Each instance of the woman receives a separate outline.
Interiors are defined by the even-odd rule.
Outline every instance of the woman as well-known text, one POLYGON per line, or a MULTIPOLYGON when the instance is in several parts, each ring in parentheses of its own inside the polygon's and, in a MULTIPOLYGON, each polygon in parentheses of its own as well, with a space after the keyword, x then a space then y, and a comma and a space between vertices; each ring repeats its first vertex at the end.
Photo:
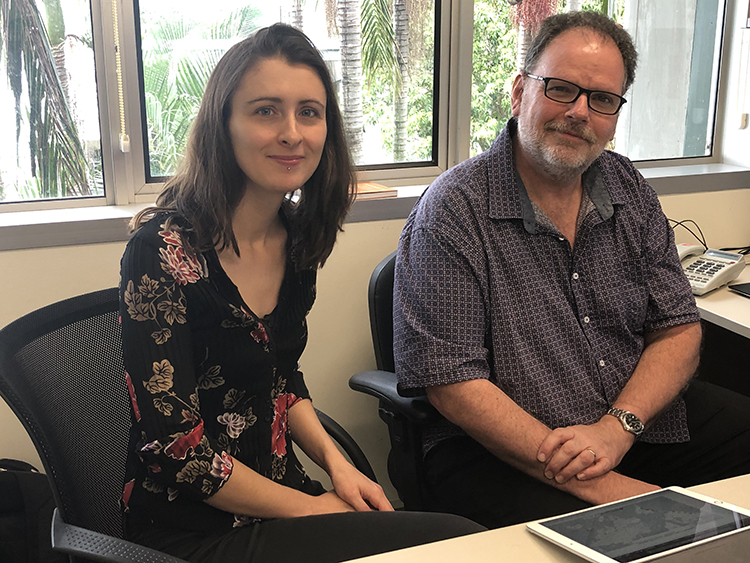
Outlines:
POLYGON ((210 77, 191 135, 184 165, 157 200, 157 206, 143 211, 133 221, 134 234, 122 259, 121 274, 123 349, 134 418, 123 503, 128 538, 192 561, 339 561, 480 530, 480 526, 449 515, 394 514, 380 487, 352 467, 334 446, 317 419, 297 363, 306 343, 306 316, 314 301, 316 271, 329 256, 351 201, 354 176, 332 83, 320 54, 301 32, 279 23, 230 48, 210 77), (332 492, 307 476, 294 453, 290 437, 331 476, 332 492))

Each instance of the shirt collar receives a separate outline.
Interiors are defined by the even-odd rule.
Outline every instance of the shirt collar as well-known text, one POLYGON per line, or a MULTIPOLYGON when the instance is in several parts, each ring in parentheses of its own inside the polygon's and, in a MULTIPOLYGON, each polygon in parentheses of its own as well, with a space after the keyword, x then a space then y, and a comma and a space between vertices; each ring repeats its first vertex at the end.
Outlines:
MULTIPOLYGON (((489 216, 493 219, 522 219, 525 229, 532 234, 536 233, 538 227, 533 207, 522 180, 515 166, 513 139, 517 132, 517 121, 513 116, 488 151, 489 207, 489 216), (510 189, 503 189, 506 185, 510 189)), ((601 155, 583 174, 583 184, 602 219, 607 221, 614 213, 614 204, 624 204, 624 198, 619 187, 606 182, 601 170, 603 164, 601 155)))

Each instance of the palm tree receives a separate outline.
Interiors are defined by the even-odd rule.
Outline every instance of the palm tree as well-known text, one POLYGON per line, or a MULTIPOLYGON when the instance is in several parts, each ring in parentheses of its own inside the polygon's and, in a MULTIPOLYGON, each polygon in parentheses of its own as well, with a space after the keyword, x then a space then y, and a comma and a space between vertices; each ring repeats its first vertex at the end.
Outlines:
POLYGON ((88 195, 92 193, 91 173, 87 159, 58 74, 45 25, 33 0, 0 0, 0 23, 2 27, 2 46, 5 56, 6 75, 15 99, 16 121, 16 144, 19 145, 23 113, 28 113, 29 145, 32 176, 35 180, 39 196, 46 198, 88 195), (24 89, 27 93, 29 106, 25 111, 21 105, 24 89))
POLYGON ((355 163, 362 162, 362 153, 364 122, 364 117, 362 103, 362 43, 361 0, 335 0, 336 8, 336 20, 341 40, 340 44, 342 72, 342 90, 344 127, 352 156, 355 163))

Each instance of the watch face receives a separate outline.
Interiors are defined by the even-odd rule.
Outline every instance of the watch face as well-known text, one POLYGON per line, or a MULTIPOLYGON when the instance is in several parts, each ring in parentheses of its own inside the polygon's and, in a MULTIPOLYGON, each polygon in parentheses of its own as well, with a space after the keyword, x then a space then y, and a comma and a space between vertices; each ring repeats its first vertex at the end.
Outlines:
POLYGON ((635 431, 635 432, 639 432, 643 430, 643 426, 641 422, 636 415, 632 414, 633 413, 629 413, 625 415, 625 421, 631 429, 635 431))

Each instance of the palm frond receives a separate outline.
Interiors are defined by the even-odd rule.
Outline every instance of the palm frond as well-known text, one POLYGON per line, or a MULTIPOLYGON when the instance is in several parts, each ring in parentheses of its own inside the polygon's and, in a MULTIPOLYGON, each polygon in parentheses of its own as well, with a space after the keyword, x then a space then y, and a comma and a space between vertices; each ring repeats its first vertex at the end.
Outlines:
POLYGON ((28 111, 29 143, 32 176, 41 175, 41 197, 64 197, 70 195, 86 195, 91 193, 86 155, 82 145, 58 76, 43 20, 33 0, 0 0, 0 14, 2 18, 3 44, 6 60, 6 73, 14 96, 16 113, 16 143, 20 141, 21 126, 23 114, 21 104, 24 84, 27 89, 29 105, 28 111))
POLYGON ((389 81, 396 81, 396 89, 400 89, 400 74, 398 70, 398 60, 395 48, 395 40, 390 7, 387 0, 363 0, 361 9, 362 15, 362 64, 367 80, 370 81, 383 74, 388 77, 389 81))

